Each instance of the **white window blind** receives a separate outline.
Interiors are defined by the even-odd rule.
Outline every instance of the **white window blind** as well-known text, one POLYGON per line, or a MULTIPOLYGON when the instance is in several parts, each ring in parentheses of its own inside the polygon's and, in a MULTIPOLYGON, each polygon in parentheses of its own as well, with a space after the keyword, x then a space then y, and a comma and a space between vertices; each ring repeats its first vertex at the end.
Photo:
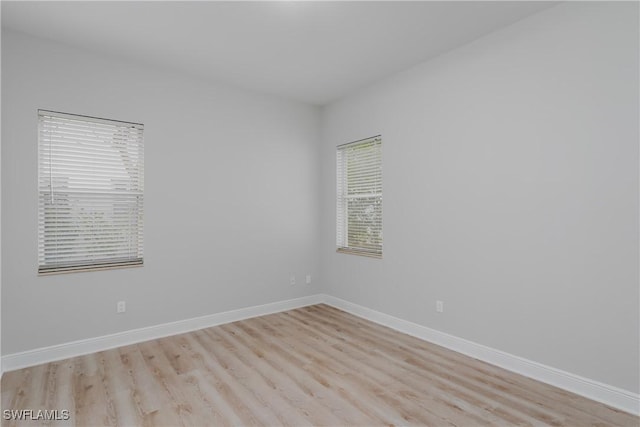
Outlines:
POLYGON ((377 257, 382 257, 383 230, 382 213, 382 141, 380 136, 370 138, 343 145, 337 147, 337 251, 377 257))
POLYGON ((119 266, 143 265, 143 125, 131 123, 39 110, 39 178, 38 249, 39 273, 46 273, 107 268, 119 266))

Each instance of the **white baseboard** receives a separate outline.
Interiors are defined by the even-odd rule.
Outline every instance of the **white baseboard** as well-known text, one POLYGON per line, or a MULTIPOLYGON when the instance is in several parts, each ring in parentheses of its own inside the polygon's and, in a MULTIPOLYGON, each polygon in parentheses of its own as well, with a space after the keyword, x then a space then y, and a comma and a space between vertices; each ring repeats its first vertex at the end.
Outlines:
POLYGON ((635 393, 580 376, 473 342, 392 316, 328 295, 324 295, 324 302, 329 305, 365 319, 466 355, 519 374, 566 390, 635 415, 640 414, 640 395, 635 393))
POLYGON ((110 349, 205 328, 264 315, 275 313, 320 303, 324 301, 324 295, 319 294, 299 298, 249 307, 173 322, 132 330, 99 337, 76 341, 7 355, 1 357, 2 373, 22 368, 110 349))
POLYGON ((575 393, 636 415, 640 413, 640 395, 567 372, 420 325, 398 318, 329 295, 317 294, 310 296, 233 310, 195 318, 132 330, 119 333, 6 355, 1 358, 2 373, 9 371, 146 341, 255 317, 289 310, 315 304, 324 303, 357 316, 486 362, 531 378, 575 393))

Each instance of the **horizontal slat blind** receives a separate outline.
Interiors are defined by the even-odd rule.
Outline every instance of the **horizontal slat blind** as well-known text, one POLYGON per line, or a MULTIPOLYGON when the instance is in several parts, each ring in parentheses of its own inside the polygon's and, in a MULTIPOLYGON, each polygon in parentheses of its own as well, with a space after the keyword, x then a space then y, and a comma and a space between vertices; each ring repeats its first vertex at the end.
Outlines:
POLYGON ((337 231, 336 236, 338 250, 348 252, 380 257, 382 253, 382 145, 381 138, 379 136, 337 147, 337 231))
POLYGON ((143 154, 143 125, 47 111, 39 109, 39 178, 38 247, 39 273, 49 273, 143 264, 143 191, 144 187, 143 154))

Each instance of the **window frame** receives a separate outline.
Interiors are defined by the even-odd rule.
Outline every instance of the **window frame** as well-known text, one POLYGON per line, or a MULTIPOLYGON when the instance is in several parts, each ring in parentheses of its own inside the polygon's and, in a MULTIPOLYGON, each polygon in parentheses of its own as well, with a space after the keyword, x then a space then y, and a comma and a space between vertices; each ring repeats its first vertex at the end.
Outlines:
MULTIPOLYGON (((78 272, 137 267, 143 267, 144 261, 144 124, 55 111, 43 109, 37 109, 38 133, 37 161, 38 177, 37 186, 38 208, 38 275, 42 276, 78 272), (60 173, 56 178, 52 166, 74 168, 64 163, 70 161, 69 154, 57 163, 53 163, 50 156, 47 164, 43 150, 47 141, 45 137, 44 124, 48 117, 51 121, 66 120, 77 122, 71 126, 87 125, 87 133, 93 132, 97 135, 100 125, 114 126, 113 134, 104 141, 123 141, 117 133, 121 131, 131 138, 127 131, 135 134, 133 145, 135 153, 135 167, 131 170, 125 163, 122 170, 134 173, 135 179, 130 175, 126 184, 135 186, 135 190, 127 189, 123 190, 112 187, 102 191, 107 203, 107 212, 111 208, 113 212, 107 223, 110 228, 117 224, 115 233, 122 231, 127 238, 119 243, 110 236, 107 245, 113 244, 126 246, 124 241, 128 240, 132 251, 125 256, 119 256, 121 249, 114 249, 113 255, 95 256, 91 260, 91 252, 104 247, 99 244, 86 244, 86 252, 80 252, 84 260, 79 259, 60 262, 47 262, 47 256, 53 254, 59 256, 58 249, 53 252, 48 252, 46 246, 60 242, 59 236, 50 237, 47 233, 47 192, 51 195, 52 203, 56 195, 69 198, 70 203, 76 203, 75 209, 82 210, 83 203, 91 205, 91 198, 98 196, 95 188, 79 186, 75 188, 54 186, 55 178, 60 179, 60 173), (123 217, 117 212, 129 206, 122 201, 128 197, 134 201, 127 202, 134 206, 133 226, 120 225, 123 217), (47 178, 51 181, 48 188, 42 184, 47 178)), ((94 153, 95 159, 84 153, 88 159, 76 164, 75 167, 87 166, 95 162, 104 162, 105 158, 94 153)), ((76 136, 79 144, 95 145, 95 141, 76 136)), ((111 185, 120 178, 115 172, 113 176, 107 175, 105 181, 111 181, 111 185)), ((68 177, 62 174, 62 179, 72 180, 74 172, 69 172, 68 177)), ((49 139, 49 155, 55 152, 49 139)), ((128 138, 124 143, 127 150, 131 150, 128 138)), ((106 151, 99 146, 92 151, 97 152, 106 151)), ((73 214, 68 217, 73 221, 79 218, 73 214)), ((95 178, 89 172, 87 182, 95 178)), ((49 205, 49 209, 55 211, 59 208, 49 205)), ((74 209, 71 204, 63 208, 74 209)))
POLYGON ((381 134, 371 137, 336 146, 336 252, 363 256, 381 259, 383 255, 383 189, 382 166, 382 139, 381 134), (349 242, 349 200, 365 199, 378 198, 379 207, 379 224, 378 228, 380 244, 379 249, 355 245, 349 242), (353 149, 368 144, 372 145, 372 149, 379 151, 372 156, 377 156, 375 164, 359 165, 365 168, 373 166, 379 168, 379 172, 376 177, 369 182, 377 191, 361 194, 349 194, 349 184, 346 170, 347 164, 344 158, 349 149, 353 149))

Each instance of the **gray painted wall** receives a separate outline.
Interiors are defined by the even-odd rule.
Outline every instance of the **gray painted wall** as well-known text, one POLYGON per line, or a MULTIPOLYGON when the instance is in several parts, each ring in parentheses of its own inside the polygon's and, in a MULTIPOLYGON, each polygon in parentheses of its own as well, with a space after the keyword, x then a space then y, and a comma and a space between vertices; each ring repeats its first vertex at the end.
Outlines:
POLYGON ((326 108, 323 117, 321 270, 327 293, 379 311, 637 393, 639 349, 638 212, 638 3, 568 3, 550 9, 364 90, 326 108), (379 134, 383 137, 384 231, 384 260, 335 253, 335 145, 379 134), (444 314, 435 313, 435 300, 444 300, 444 314))
MULTIPOLYGON (((1 221, 2 213, 2 185, 1 181, 2 171, 2 163, 1 159, 2 157, 1 153, 2 139, 0 134, 0 357, 3 353, 2 352, 2 297, 2 247, 1 243, 2 239, 2 219, 1 221)), ((0 130, 2 125, 2 109, 0 104, 0 130)), ((4 371, 0 358, 0 379, 4 371)), ((1 81, 2 68, 1 64, 2 62, 0 54, 0 79, 1 81)), ((2 92, 1 85, 0 86, 0 96, 2 92)), ((0 8, 0 20, 1 18, 1 6, 0 8)), ((2 38, 0 33, 0 45, 2 38)))
POLYGON ((317 286, 303 285, 306 272, 317 277, 318 187, 318 108, 225 87, 200 83, 186 76, 174 76, 14 33, 2 34, 2 216, 3 350, 6 354, 178 320, 317 293, 317 286), (37 277, 37 112, 39 108, 145 123, 145 265, 141 268, 37 277), (116 315, 116 301, 127 301, 127 313, 116 315), (289 275, 294 272, 300 285, 289 286, 289 275))
POLYGON ((14 33, 2 34, 2 341, 5 354, 320 292, 324 292, 377 310, 638 393, 639 330, 638 245, 638 5, 631 3, 562 4, 380 83, 326 108, 321 116, 316 108, 129 64, 14 33), (146 132, 145 264, 144 268, 37 277, 36 111, 38 107, 145 123, 146 132), (335 253, 335 145, 382 133, 384 142, 385 252, 382 260, 335 253), (301 280, 308 271, 315 276, 313 286, 288 286, 291 271, 301 280), (127 314, 115 315, 115 302, 124 299, 128 304, 127 314), (435 314, 435 299, 445 301, 445 313, 435 314))

